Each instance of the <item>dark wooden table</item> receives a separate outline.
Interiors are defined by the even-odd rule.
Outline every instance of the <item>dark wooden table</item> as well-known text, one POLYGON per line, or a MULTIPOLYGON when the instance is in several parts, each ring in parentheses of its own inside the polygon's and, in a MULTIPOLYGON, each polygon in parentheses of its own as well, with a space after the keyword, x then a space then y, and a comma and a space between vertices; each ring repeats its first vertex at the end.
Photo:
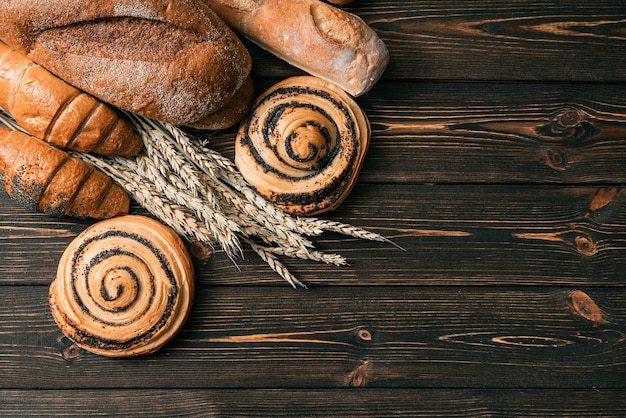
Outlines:
MULTIPOLYGON (((249 250, 236 266, 223 252, 195 262, 198 285, 192 314, 180 334, 157 354, 129 359, 107 359, 77 348, 56 328, 48 308, 47 291, 65 246, 92 222, 53 217, 24 210, 0 192, 0 416, 48 415, 201 416, 586 416, 626 416, 626 3, 617 0, 455 1, 358 0, 346 9, 362 17, 379 33, 390 49, 391 61, 382 81, 358 100, 373 124, 372 143, 356 188, 339 210, 325 216, 382 233, 404 249, 329 234, 316 241, 320 248, 346 255, 351 264, 341 268, 287 259, 288 268, 310 288, 293 290, 249 250)), ((248 43, 253 56, 255 81, 259 90, 299 71, 248 43)), ((233 129, 210 136, 212 147, 232 158, 233 129)))

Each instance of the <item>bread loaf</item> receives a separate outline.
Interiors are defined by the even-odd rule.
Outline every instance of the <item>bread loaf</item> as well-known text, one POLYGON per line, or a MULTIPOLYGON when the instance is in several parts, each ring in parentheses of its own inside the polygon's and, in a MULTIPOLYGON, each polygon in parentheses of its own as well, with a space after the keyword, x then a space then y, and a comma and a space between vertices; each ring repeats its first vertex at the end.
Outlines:
POLYGON ((130 199, 127 193, 113 182, 110 178, 90 165, 39 139, 17 131, 0 128, 0 178, 9 196, 28 209, 41 211, 56 216, 66 215, 81 218, 89 217, 102 219, 128 212, 130 199))
POLYGON ((260 46, 293 65, 311 74, 336 84, 355 97, 368 92, 382 75, 389 61, 388 51, 385 45, 373 30, 359 17, 317 0, 204 0, 223 19, 234 29, 260 46))
POLYGON ((243 44, 226 24, 200 0, 181 0, 173 2, 150 0, 17 0, 0 2, 0 39, 67 82, 110 104, 144 116, 176 124, 189 124, 202 120, 227 104, 244 84, 250 73, 251 59, 243 44))
POLYGON ((114 110, 93 97, 82 92, 60 79, 19 53, 11 49, 0 41, 0 107, 12 115, 18 124, 32 135, 63 148, 86 152, 93 152, 105 155, 116 155, 129 156, 136 155, 142 148, 142 141, 129 124, 119 118, 114 110))

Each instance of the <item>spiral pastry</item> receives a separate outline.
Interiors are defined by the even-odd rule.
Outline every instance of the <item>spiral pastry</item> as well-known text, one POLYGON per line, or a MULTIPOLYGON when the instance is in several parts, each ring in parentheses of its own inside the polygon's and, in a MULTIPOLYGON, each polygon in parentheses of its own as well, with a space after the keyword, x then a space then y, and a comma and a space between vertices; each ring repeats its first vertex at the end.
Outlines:
POLYGON ((56 278, 50 287, 49 298, 52 315, 64 334, 82 348, 97 354, 110 357, 133 356, 157 351, 176 334, 184 323, 190 310, 194 289, 193 265, 188 252, 179 236, 167 226, 151 218, 135 215, 127 215, 99 222, 88 228, 71 242, 61 258, 56 278))
POLYGON ((299 76, 287 79, 275 85, 261 95, 253 104, 250 115, 241 125, 237 136, 235 150, 235 164, 246 180, 262 195, 287 212, 296 215, 313 215, 335 209, 346 197, 355 183, 369 144, 370 126, 366 115, 351 97, 333 84, 312 76, 299 76))

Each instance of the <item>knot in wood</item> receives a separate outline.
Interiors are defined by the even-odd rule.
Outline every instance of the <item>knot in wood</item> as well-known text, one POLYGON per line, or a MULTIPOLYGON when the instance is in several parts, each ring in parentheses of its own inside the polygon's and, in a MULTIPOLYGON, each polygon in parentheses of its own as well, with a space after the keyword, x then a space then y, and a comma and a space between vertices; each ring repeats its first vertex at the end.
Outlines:
POLYGON ((577 290, 573 290, 568 293, 568 304, 571 310, 574 314, 591 322, 596 326, 607 323, 605 319, 602 311, 591 297, 583 291, 577 290))
POLYGON ((372 337, 371 332, 365 329, 359 329, 357 334, 359 338, 363 341, 371 341, 372 339, 372 337))
POLYGON ((568 162, 567 156, 563 150, 557 149, 550 149, 547 154, 545 162, 547 166, 553 169, 558 171, 562 171, 566 169, 568 162))
POLYGON ((555 122, 561 127, 565 129, 573 128, 579 126, 583 122, 584 118, 583 112, 577 109, 569 108, 570 109, 565 109, 560 113, 559 113, 555 119, 555 122))
POLYGON ((79 357, 81 350, 79 346, 75 344, 71 344, 63 350, 62 355, 63 359, 68 360, 73 359, 79 357))
POLYGON ((586 113, 579 109, 567 107, 552 114, 548 122, 544 125, 537 128, 537 132, 545 138, 551 141, 562 141, 577 142, 582 141, 598 133, 599 131, 588 118, 586 113))
POLYGON ((589 209, 593 212, 603 208, 611 204, 616 198, 621 191, 618 187, 613 187, 611 188, 600 188, 594 195, 590 203, 589 209))
POLYGON ((590 239, 586 237, 578 236, 575 240, 576 247, 578 252, 586 256, 591 256, 597 253, 597 247, 595 243, 590 239))
POLYGON ((205 261, 209 259, 214 253, 213 249, 207 245, 199 241, 195 240, 188 245, 190 254, 196 259, 200 261, 205 261))
POLYGON ((365 360, 350 373, 348 382, 350 387, 362 387, 366 385, 368 381, 369 370, 370 366, 370 361, 365 360))

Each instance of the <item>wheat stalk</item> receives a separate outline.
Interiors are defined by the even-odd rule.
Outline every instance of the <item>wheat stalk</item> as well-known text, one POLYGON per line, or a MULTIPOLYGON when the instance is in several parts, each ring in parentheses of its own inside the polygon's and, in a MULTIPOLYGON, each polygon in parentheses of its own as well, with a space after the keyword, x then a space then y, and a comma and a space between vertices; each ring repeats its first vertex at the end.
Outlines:
MULTIPOLYGON (((273 270, 294 287, 306 287, 279 260, 277 256, 303 259, 341 266, 347 263, 342 256, 318 251, 307 237, 318 236, 327 230, 362 239, 378 241, 389 241, 378 234, 347 224, 314 218, 295 217, 286 213, 272 203, 263 198, 250 187, 231 161, 175 126, 153 120, 135 114, 123 113, 142 139, 144 144, 144 151, 137 157, 106 157, 76 152, 71 154, 88 162, 107 174, 130 194, 137 203, 181 235, 192 241, 196 240, 213 248, 218 244, 232 260, 243 254, 242 242, 246 244, 273 270)), ((22 130, 8 114, 0 110, 0 122, 12 129, 22 130)))

